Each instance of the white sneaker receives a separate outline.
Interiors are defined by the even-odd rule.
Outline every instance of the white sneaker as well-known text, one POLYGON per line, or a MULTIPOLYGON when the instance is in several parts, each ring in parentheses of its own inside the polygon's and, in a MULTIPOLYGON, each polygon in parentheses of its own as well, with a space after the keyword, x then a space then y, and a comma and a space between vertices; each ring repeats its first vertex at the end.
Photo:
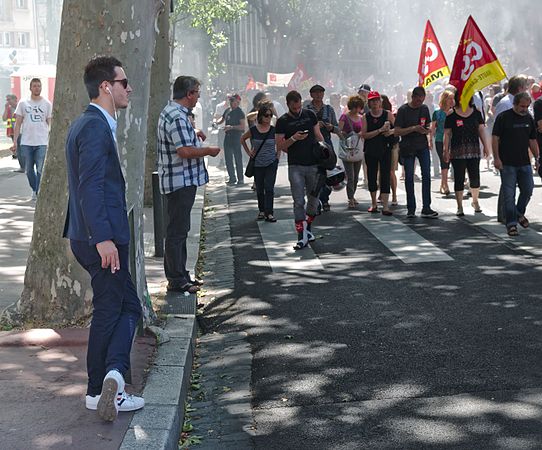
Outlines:
POLYGON ((140 409, 144 407, 145 403, 144 398, 128 394, 124 391, 117 397, 118 410, 122 412, 135 411, 140 409))
POLYGON ((116 419, 119 409, 117 398, 117 396, 122 394, 124 391, 125 383, 122 375, 116 370, 110 370, 105 377, 103 382, 102 391, 98 400, 97 407, 98 414, 104 421, 113 421, 116 419))
MULTIPOLYGON (((125 391, 117 395, 116 400, 119 412, 125 412, 138 410, 144 407, 145 402, 143 398, 128 394, 125 391)), ((99 401, 102 395, 91 396, 86 394, 86 400, 85 405, 87 409, 92 410, 97 410, 99 401)))

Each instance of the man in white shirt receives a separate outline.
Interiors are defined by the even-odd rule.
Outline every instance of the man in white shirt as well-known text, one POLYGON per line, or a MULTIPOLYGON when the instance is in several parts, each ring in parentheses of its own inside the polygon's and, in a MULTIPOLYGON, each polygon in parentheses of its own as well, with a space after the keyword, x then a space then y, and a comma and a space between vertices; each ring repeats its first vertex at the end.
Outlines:
POLYGON ((522 92, 527 92, 527 83, 528 81, 527 76, 521 74, 516 76, 512 76, 509 80, 508 85, 508 94, 503 97, 497 104, 495 108, 495 118, 501 113, 508 110, 513 108, 513 100, 516 95, 522 92))
POLYGON ((14 134, 14 141, 16 146, 22 129, 22 135, 19 148, 16 150, 22 152, 25 167, 25 171, 32 191, 32 200, 36 199, 39 188, 48 142, 49 127, 51 122, 52 112, 52 106, 50 102, 41 96, 42 85, 39 79, 33 78, 30 83, 30 87, 31 95, 30 99, 21 100, 17 106, 15 113, 16 118, 14 134))

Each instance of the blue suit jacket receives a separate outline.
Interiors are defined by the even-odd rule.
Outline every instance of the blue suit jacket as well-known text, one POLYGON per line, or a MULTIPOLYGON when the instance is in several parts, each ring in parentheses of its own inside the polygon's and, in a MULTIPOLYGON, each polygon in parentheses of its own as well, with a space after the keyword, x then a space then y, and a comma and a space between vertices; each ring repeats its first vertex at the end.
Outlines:
POLYGON ((63 236, 72 240, 87 241, 91 245, 108 240, 112 240, 119 245, 129 244, 130 237, 125 196, 125 182, 122 172, 114 138, 106 118, 98 108, 89 105, 85 112, 72 123, 69 129, 66 144, 66 153, 69 193, 69 202, 63 236))

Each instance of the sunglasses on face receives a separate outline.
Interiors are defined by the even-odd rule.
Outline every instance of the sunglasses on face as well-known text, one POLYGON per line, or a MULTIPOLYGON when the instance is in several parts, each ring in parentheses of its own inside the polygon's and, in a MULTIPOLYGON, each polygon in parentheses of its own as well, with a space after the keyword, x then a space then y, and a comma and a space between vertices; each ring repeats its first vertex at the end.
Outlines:
POLYGON ((118 79, 120 80, 114 79, 115 80, 110 80, 110 83, 114 84, 116 82, 120 82, 124 89, 126 89, 129 83, 127 78, 123 78, 125 79, 118 79))
POLYGON ((271 113, 265 113, 267 114, 263 114, 262 117, 272 117, 273 114, 271 113))

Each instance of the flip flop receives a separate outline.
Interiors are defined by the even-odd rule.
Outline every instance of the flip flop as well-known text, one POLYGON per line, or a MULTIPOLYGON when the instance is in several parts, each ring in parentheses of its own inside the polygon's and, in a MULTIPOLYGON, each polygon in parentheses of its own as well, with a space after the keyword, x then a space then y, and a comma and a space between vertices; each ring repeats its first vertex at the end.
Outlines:
POLYGON ((368 207, 368 212, 371 213, 377 213, 379 212, 377 207, 370 207, 369 209, 368 207))
POLYGON ((507 228, 507 234, 510 236, 514 237, 519 235, 518 231, 516 226, 511 226, 507 228))

